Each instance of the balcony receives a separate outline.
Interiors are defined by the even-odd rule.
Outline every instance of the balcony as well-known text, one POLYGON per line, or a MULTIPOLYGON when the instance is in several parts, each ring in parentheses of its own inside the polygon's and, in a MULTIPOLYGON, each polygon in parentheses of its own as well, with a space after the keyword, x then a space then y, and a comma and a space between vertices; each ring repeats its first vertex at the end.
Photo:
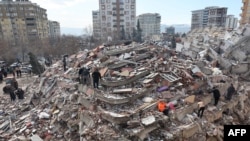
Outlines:
POLYGON ((241 10, 244 10, 244 7, 241 7, 241 10))

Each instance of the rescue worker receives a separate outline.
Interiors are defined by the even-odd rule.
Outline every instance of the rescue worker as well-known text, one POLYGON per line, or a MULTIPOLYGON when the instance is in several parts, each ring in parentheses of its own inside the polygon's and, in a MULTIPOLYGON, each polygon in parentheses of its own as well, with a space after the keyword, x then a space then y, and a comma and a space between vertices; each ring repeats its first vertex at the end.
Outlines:
POLYGON ((7 92, 9 93, 11 101, 13 101, 14 102, 16 98, 15 92, 14 94, 15 88, 13 86, 9 85, 7 89, 9 90, 7 92))
POLYGON ((200 101, 196 104, 198 104, 198 109, 199 107, 198 114, 197 112, 198 117, 202 118, 205 108, 204 102, 202 101, 200 101))
POLYGON ((24 91, 20 88, 18 88, 15 92, 15 93, 18 97, 19 101, 20 100, 24 99, 24 91))
POLYGON ((214 86, 212 90, 214 99, 214 106, 217 106, 219 100, 221 95, 219 90, 218 90, 217 86, 214 86))
POLYGON ((99 79, 101 79, 101 75, 97 68, 95 68, 94 72, 92 74, 93 83, 93 87, 98 89, 99 83, 99 79))
POLYGON ((84 85, 88 85, 89 84, 90 74, 89 69, 86 67, 84 67, 81 75, 82 83, 84 85))
POLYGON ((11 85, 16 91, 18 88, 18 83, 14 77, 13 80, 11 81, 11 85))
POLYGON ((226 100, 229 100, 230 101, 232 97, 233 93, 234 95, 236 91, 232 83, 231 84, 227 90, 226 100))
POLYGON ((165 100, 160 100, 158 103, 158 110, 164 114, 164 115, 168 115, 169 111, 169 109, 166 102, 163 101, 165 100))

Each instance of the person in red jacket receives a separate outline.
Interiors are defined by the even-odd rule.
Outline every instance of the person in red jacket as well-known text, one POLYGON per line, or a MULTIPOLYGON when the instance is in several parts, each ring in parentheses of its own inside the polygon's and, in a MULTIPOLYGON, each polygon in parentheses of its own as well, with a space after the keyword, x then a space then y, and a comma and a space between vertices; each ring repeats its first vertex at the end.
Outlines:
POLYGON ((169 107, 168 107, 166 102, 164 100, 160 100, 158 103, 158 109, 159 111, 164 113, 164 115, 168 115, 169 111, 169 107))

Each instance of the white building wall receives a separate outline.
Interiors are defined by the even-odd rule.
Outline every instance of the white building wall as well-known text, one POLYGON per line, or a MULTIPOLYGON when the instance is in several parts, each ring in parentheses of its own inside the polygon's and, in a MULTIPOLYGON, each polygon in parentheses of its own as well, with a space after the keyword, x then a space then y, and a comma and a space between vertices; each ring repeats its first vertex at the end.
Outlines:
POLYGON ((132 30, 136 23, 136 0, 99 0, 100 21, 101 36, 116 36, 117 38, 117 35, 119 32, 117 28, 118 27, 118 23, 120 25, 120 29, 121 31, 123 25, 124 27, 124 29, 127 34, 131 34, 133 30, 132 30), (120 7, 120 11, 117 10, 118 7, 120 7), (118 21, 118 19, 120 19, 120 24, 118 21))

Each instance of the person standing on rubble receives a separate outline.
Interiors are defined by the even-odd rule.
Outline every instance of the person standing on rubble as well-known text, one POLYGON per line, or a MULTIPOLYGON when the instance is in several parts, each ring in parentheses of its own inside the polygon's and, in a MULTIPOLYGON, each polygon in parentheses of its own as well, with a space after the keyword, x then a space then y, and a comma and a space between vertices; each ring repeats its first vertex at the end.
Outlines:
POLYGON ((214 86, 212 90, 214 99, 214 106, 217 106, 219 100, 221 95, 220 96, 220 92, 217 87, 218 86, 214 86))
POLYGON ((159 102, 158 100, 158 110, 164 114, 164 115, 168 115, 169 111, 169 107, 168 107, 166 102, 164 100, 160 100, 159 102))
POLYGON ((11 85, 16 91, 18 88, 18 83, 16 79, 14 77, 13 80, 11 81, 11 85))
POLYGON ((88 68, 86 67, 84 67, 82 71, 81 78, 81 80, 83 85, 88 85, 89 83, 90 77, 90 73, 88 68))
POLYGON ((234 95, 236 91, 232 83, 231 84, 227 90, 226 100, 229 100, 230 101, 232 97, 233 93, 234 95))
POLYGON ((15 88, 13 86, 9 85, 7 86, 6 87, 6 93, 9 93, 11 101, 15 101, 16 97, 14 90, 15 92, 15 88))
POLYGON ((93 83, 93 87, 98 89, 99 83, 99 79, 101 79, 101 75, 97 68, 95 68, 94 72, 92 74, 93 83))
POLYGON ((197 112, 198 117, 202 118, 205 108, 204 102, 202 101, 201 101, 197 103, 199 108, 198 113, 197 112))
POLYGON ((63 58, 63 67, 65 72, 67 69, 66 65, 67 67, 66 59, 67 55, 64 55, 63 58))

